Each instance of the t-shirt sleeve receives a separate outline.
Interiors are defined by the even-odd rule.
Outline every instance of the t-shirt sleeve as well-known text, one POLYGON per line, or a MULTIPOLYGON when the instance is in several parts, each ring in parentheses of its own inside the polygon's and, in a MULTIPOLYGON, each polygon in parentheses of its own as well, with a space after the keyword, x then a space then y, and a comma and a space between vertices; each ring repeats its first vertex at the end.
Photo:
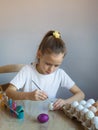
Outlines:
POLYGON ((67 88, 67 89, 71 89, 75 84, 75 83, 67 73, 63 70, 61 72, 61 86, 67 88))
POLYGON ((12 84, 18 89, 23 88, 26 81, 26 66, 24 66, 17 74, 10 82, 12 84))

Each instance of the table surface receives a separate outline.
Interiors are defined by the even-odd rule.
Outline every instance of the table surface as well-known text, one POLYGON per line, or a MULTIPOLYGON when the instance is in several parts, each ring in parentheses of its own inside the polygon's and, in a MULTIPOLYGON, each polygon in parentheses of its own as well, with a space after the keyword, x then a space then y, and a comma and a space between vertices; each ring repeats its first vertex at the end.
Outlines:
POLYGON ((84 129, 82 125, 76 120, 71 119, 65 115, 63 111, 59 110, 60 111, 50 111, 48 108, 48 106, 50 102, 46 100, 47 101, 30 101, 27 100, 23 101, 17 101, 17 105, 23 105, 24 109, 24 118, 23 120, 19 119, 15 118, 17 117, 12 117, 12 116, 8 110, 6 109, 8 108, 2 108, 0 105, 0 130, 33 130, 31 129, 36 130, 56 130, 54 129, 59 130, 82 130, 84 129), (49 119, 48 122, 44 123, 39 123, 37 119, 37 116, 42 113, 45 113, 49 115, 49 119))

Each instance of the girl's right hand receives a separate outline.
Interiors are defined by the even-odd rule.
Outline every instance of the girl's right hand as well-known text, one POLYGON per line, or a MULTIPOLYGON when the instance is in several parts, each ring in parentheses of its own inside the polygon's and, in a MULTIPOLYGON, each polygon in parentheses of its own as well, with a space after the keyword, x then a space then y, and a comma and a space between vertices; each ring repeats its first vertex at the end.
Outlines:
POLYGON ((37 101, 42 100, 46 100, 48 97, 46 93, 42 90, 39 90, 37 89, 35 90, 29 93, 31 94, 29 96, 30 100, 36 100, 37 101))

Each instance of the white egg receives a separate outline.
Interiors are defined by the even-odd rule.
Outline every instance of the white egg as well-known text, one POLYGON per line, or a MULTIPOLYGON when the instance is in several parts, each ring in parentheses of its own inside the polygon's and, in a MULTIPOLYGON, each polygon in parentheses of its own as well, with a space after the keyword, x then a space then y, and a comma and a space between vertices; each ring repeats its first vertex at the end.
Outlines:
POLYGON ((91 122, 94 124, 95 124, 96 129, 98 129, 98 116, 94 116, 96 117, 92 118, 91 122))
POLYGON ((98 129, 98 123, 95 123, 95 128, 98 129))
POLYGON ((92 106, 88 101, 84 106, 86 108, 88 108, 92 106))
POLYGON ((86 108, 85 108, 81 111, 80 112, 80 117, 81 121, 84 121, 85 119, 85 114, 90 110, 86 108))
POLYGON ((53 103, 52 101, 49 105, 49 110, 53 110, 54 109, 53 104, 53 103))
POLYGON ((95 103, 95 100, 94 99, 90 99, 86 101, 91 104, 91 105, 95 103))
POLYGON ((83 105, 78 105, 76 108, 77 111, 80 111, 84 108, 83 105))
POLYGON ((71 103, 72 108, 73 107, 77 107, 79 105, 78 101, 75 101, 71 103))
POLYGON ((86 101, 84 100, 82 100, 78 103, 84 106, 86 103, 86 101))
POLYGON ((89 110, 86 114, 86 118, 89 119, 91 119, 95 116, 93 112, 89 110))
POLYGON ((85 108, 81 111, 84 113, 88 112, 90 110, 86 108, 85 108))
POLYGON ((92 118, 91 122, 95 124, 96 123, 98 123, 98 116, 94 116, 96 117, 92 118))

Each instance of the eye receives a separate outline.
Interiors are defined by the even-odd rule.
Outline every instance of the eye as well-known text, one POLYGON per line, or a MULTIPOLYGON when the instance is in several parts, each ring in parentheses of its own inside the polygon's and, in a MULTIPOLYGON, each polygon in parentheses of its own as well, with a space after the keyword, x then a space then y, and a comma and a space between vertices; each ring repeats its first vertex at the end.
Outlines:
POLYGON ((45 63, 46 65, 51 66, 51 64, 47 63, 45 63))
POLYGON ((44 63, 49 66, 53 66, 57 68, 58 67, 61 65, 53 65, 49 63, 44 63))
POLYGON ((61 65, 55 65, 55 67, 59 67, 61 65))

